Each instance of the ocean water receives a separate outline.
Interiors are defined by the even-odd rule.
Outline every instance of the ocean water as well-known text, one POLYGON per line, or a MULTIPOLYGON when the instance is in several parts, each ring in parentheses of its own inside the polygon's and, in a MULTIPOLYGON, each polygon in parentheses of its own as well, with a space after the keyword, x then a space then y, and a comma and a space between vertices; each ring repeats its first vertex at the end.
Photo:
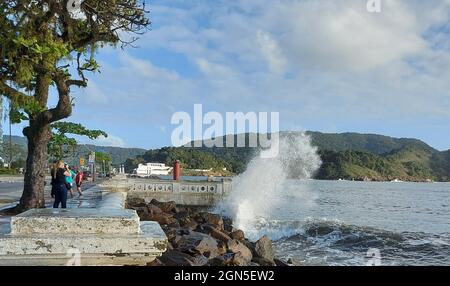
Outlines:
POLYGON ((300 180, 285 180, 279 188, 277 202, 270 210, 265 212, 243 227, 254 238, 265 234, 274 240, 274 245, 277 255, 284 258, 290 258, 305 265, 446 265, 450 265, 450 183, 390 183, 300 180))
POLYGON ((215 211, 232 217, 235 227, 243 230, 249 239, 256 240, 265 234, 273 240, 277 256, 285 259, 289 258, 304 265, 450 265, 450 183, 416 183, 328 181, 318 181, 310 179, 321 165, 321 160, 308 135, 302 134, 281 138, 278 155, 268 159, 257 155, 248 163, 246 171, 233 179, 233 190, 222 203, 217 206, 215 211))

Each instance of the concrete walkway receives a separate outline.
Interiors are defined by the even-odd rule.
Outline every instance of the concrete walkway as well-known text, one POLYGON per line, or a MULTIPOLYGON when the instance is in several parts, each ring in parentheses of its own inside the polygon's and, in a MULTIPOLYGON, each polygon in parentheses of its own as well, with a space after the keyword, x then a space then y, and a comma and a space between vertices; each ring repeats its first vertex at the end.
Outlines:
POLYGON ((11 183, 12 182, 23 182, 24 176, 22 175, 0 175, 0 183, 3 182, 7 182, 11 183))
MULTIPOLYGON (((23 191, 23 182, 0 182, 0 210, 7 206, 16 205, 19 201, 23 191)), ((81 198, 79 198, 75 190, 74 192, 74 196, 75 197, 71 198, 69 193, 68 200, 68 207, 95 207, 94 201, 99 200, 98 196, 101 194, 97 193, 93 194, 91 192, 87 192, 86 195, 81 198), (97 200, 93 199, 93 197, 97 197, 97 200)), ((45 199, 46 203, 46 207, 51 207, 54 201, 51 197, 51 188, 48 181, 44 189, 45 199)), ((96 186, 96 183, 86 182, 83 186, 83 191, 88 190, 96 186)))
MULTIPOLYGON (((88 188, 83 191, 83 196, 79 197, 77 193, 73 198, 69 198, 67 202, 67 207, 72 209, 73 208, 94 208, 98 207, 99 203, 102 199, 102 190, 97 189, 96 185, 91 184, 87 186, 88 188)), ((11 216, 4 216, 0 215, 0 234, 4 233, 8 233, 11 229, 10 228, 11 216)), ((50 209, 52 208, 54 200, 51 196, 50 187, 46 186, 44 191, 45 195, 46 207, 50 209)), ((14 202, 0 204, 0 210, 2 210, 16 206, 18 202, 18 198, 17 200, 11 200, 14 202)))
POLYGON ((157 222, 140 222, 135 210, 125 210, 126 193, 116 192, 106 192, 97 185, 84 191, 84 195, 80 199, 77 195, 68 200, 68 209, 54 209, 50 207, 53 201, 50 197, 46 198, 48 209, 34 209, 10 218, 0 218, 0 265, 67 265, 68 261, 72 261, 76 265, 146 265, 167 250, 167 238, 157 222), (69 259, 73 253, 78 255, 78 259, 74 262, 69 259))

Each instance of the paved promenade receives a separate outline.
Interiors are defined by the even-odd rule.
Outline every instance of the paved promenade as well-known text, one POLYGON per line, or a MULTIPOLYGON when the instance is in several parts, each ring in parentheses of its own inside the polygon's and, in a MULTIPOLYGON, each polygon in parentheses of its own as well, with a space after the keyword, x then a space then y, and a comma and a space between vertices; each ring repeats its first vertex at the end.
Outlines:
POLYGON ((167 237, 157 222, 151 221, 141 222, 135 210, 125 209, 126 192, 109 192, 92 183, 84 185, 90 189, 85 189, 83 197, 76 195, 68 200, 68 210, 50 208, 54 200, 50 197, 50 189, 46 187, 46 209, 33 209, 13 217, 0 217, 0 265, 67 265, 68 261, 72 264, 69 253, 78 253, 77 260, 74 265, 146 265, 167 250, 167 237))

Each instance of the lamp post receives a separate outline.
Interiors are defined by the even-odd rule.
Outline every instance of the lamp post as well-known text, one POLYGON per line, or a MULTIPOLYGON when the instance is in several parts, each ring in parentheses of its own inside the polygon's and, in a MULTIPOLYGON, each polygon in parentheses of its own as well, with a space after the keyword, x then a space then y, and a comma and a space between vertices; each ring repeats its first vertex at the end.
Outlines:
POLYGON ((9 159, 8 168, 11 169, 12 159, 12 128, 11 117, 9 120, 9 159))
POLYGON ((4 96, 0 95, 0 155, 3 157, 0 157, 0 163, 2 164, 0 167, 3 167, 4 161, 3 143, 3 97, 4 96))

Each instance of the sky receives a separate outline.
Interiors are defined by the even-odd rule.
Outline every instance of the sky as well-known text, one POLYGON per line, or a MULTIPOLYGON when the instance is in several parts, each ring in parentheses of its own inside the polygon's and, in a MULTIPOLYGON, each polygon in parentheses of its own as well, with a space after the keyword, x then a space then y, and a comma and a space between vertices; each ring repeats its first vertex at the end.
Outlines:
MULTIPOLYGON (((70 121, 80 123, 90 128, 105 130, 110 136, 91 142, 84 138, 80 142, 123 147, 157 148, 171 145, 171 133, 178 125, 170 124, 173 112, 184 111, 192 114, 195 104, 203 104, 203 112, 279 112, 281 130, 310 130, 326 132, 354 132, 382 134, 397 137, 412 137, 421 139, 439 150, 450 149, 450 115, 450 0, 381 0, 381 13, 371 13, 366 9, 367 0, 240 0, 234 1, 224 0, 160 1, 154 0, 147 3, 152 23, 151 29, 136 42, 137 48, 118 49, 106 48, 97 53, 102 73, 89 75, 89 87, 82 90, 73 89, 75 108, 70 121)), ((13 133, 21 134, 22 125, 13 127, 13 133)))

